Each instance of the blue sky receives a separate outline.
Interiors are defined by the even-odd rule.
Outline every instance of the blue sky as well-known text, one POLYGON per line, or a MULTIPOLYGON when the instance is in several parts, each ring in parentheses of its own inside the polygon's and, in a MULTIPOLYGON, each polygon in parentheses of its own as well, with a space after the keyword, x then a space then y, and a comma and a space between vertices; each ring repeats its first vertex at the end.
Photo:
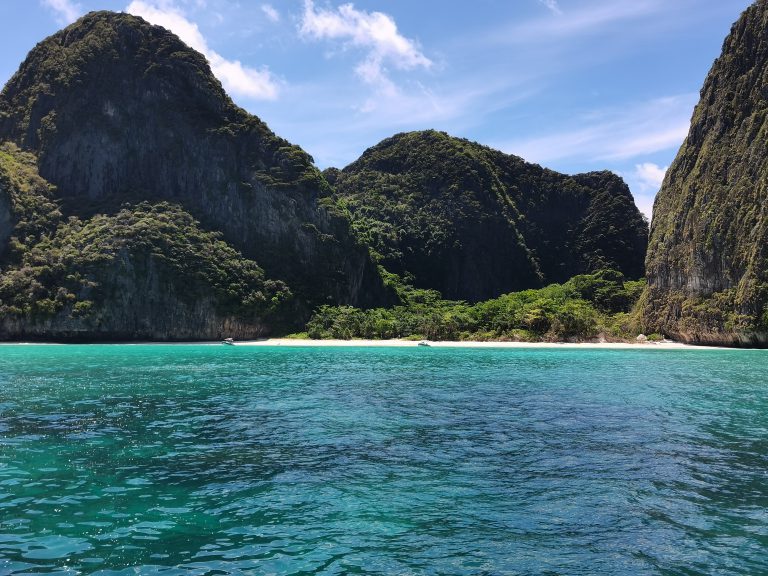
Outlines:
POLYGON ((265 120, 276 133, 308 150, 320 167, 343 167, 380 140, 400 131, 433 128, 483 143, 567 174, 608 168, 626 179, 641 210, 648 215, 663 174, 685 137, 699 89, 731 26, 752 0, 361 0, 351 3, 334 0, 35 0, 3 0, 0 5, 0 82, 6 83, 34 44, 88 11, 105 9, 135 13, 172 30, 205 55, 235 102, 265 120))

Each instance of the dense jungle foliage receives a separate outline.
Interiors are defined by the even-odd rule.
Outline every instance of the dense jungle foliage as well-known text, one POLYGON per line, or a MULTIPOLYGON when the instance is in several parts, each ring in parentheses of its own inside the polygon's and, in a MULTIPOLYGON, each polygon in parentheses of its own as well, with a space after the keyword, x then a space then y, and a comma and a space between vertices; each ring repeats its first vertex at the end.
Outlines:
POLYGON ((340 171, 331 169, 324 173, 334 187, 336 201, 349 212, 356 234, 369 245, 378 262, 391 272, 410 277, 415 287, 439 290, 447 298, 480 301, 515 290, 539 287, 555 282, 564 282, 574 276, 610 267, 634 279, 642 277, 648 225, 636 207, 627 186, 617 175, 605 172, 566 176, 467 140, 430 130, 396 135, 367 150, 360 159, 340 171))
POLYGON ((0 208, 4 199, 9 200, 10 226, 6 231, 6 244, 0 264, 0 314, 27 317, 52 316, 62 312, 72 317, 81 317, 102 306, 119 306, 121 276, 134 275, 130 282, 141 285, 153 280, 158 283, 147 290, 168 291, 191 303, 202 297, 213 298, 219 311, 246 317, 276 318, 291 299, 291 292, 282 282, 266 279, 261 268, 221 240, 221 234, 201 229, 198 222, 179 206, 167 203, 126 205, 114 215, 97 215, 88 219, 62 216, 52 196, 52 187, 36 174, 34 156, 20 151, 13 143, 0 146, 0 208))
POLYGON ((631 312, 646 283, 642 280, 628 280, 618 271, 603 270, 590 274, 577 276, 564 283, 512 293, 476 304, 442 299, 439 292, 414 288, 403 284, 392 274, 390 281, 396 283, 403 304, 389 309, 362 310, 351 307, 320 307, 307 325, 307 337, 319 339, 350 339, 354 338, 377 339, 404 338, 438 340, 511 341, 580 341, 602 338, 609 340, 626 340, 636 336, 637 323, 631 312))

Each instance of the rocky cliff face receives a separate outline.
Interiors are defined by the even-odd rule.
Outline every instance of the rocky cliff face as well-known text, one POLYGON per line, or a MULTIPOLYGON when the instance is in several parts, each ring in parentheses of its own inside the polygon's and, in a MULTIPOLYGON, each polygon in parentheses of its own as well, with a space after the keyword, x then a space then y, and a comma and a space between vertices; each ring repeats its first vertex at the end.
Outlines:
POLYGON ((8 240, 12 232, 13 226, 11 207, 11 200, 10 195, 6 187, 0 184, 0 257, 2 257, 5 251, 8 240))
POLYGON ((202 291, 194 298, 187 298, 168 278, 169 270, 163 266, 162 259, 150 253, 136 254, 124 249, 109 258, 109 267, 94 267, 87 270, 87 278, 94 288, 81 290, 72 295, 72 302, 64 301, 50 309, 18 313, 7 312, 0 317, 0 340, 79 341, 183 341, 220 340, 225 337, 240 339, 256 339, 270 334, 274 330, 273 318, 226 313, 220 310, 217 296, 202 291), (100 295, 94 294, 96 286, 100 295))
POLYGON ((565 281, 573 276, 603 268, 615 268, 630 278, 642 277, 648 228, 623 181, 612 173, 604 172, 567 176, 525 162, 521 159, 441 132, 428 131, 395 135, 366 151, 361 158, 341 171, 331 169, 325 174, 334 185, 336 199, 350 211, 355 230, 374 250, 387 270, 412 278, 415 286, 440 290, 445 298, 479 301, 512 291, 565 281))
POLYGON ((274 135, 263 122, 233 104, 212 74, 203 56, 187 47, 174 34, 128 14, 92 13, 37 45, 0 94, 0 140, 9 140, 38 156, 40 175, 55 185, 64 213, 84 218, 96 213, 114 213, 125 202, 166 200, 183 206, 206 228, 223 232, 224 239, 247 257, 257 260, 270 277, 284 279, 307 309, 319 303, 335 302, 366 306, 383 303, 385 296, 380 278, 365 249, 350 236, 348 221, 318 203, 328 186, 305 152, 274 135))
POLYGON ((0 339, 91 340, 188 340, 261 337, 277 327, 288 327, 299 313, 296 300, 285 283, 266 278, 263 270, 221 239, 222 235, 201 229, 198 222, 180 206, 163 202, 126 205, 113 215, 98 215, 87 218, 62 216, 55 201, 55 190, 37 174, 33 155, 7 143, 0 145, 0 305, 0 339))
POLYGON ((768 345, 768 147, 768 0, 759 0, 747 10, 733 27, 702 88, 700 101, 694 112, 689 134, 669 170, 655 203, 646 267, 649 285, 644 313, 650 329, 661 331, 683 340, 702 343, 768 345))

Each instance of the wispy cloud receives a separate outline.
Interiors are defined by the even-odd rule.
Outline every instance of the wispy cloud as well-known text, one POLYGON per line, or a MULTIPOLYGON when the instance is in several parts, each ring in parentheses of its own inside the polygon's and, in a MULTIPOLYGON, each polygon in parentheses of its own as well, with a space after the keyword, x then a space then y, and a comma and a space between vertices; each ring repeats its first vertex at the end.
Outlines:
POLYGON ((237 60, 228 60, 209 47, 208 43, 196 24, 187 19, 181 11, 171 2, 164 0, 157 3, 140 0, 135 0, 126 8, 126 12, 139 16, 154 24, 162 26, 172 31, 191 47, 205 55, 209 61, 214 75, 220 80, 227 91, 236 96, 255 99, 272 100, 277 98, 279 90, 278 82, 267 68, 258 69, 246 66, 237 60))
POLYGON ((433 62, 422 53, 416 42, 401 35, 393 18, 381 12, 367 12, 356 10, 353 4, 344 4, 336 10, 324 9, 316 9, 313 0, 305 0, 303 15, 300 24, 299 31, 302 37, 317 40, 339 40, 347 44, 366 51, 365 59, 355 68, 356 74, 366 83, 376 87, 384 94, 397 95, 397 88, 390 78, 386 66, 390 65, 400 70, 429 69, 433 62))
POLYGON ((562 11, 557 1, 558 0, 539 0, 540 3, 544 5, 553 13, 557 15, 561 15, 562 11))
POLYGON ((275 23, 279 22, 281 18, 280 14, 272 5, 268 4, 261 4, 261 10, 271 22, 275 23))
POLYGON ((504 27, 496 33, 488 35, 492 41, 504 44, 513 44, 546 43, 552 40, 585 35, 619 22, 635 20, 657 14, 665 8, 662 0, 634 0, 630 2, 618 2, 614 0, 596 0, 571 10, 564 14, 555 0, 539 0, 554 12, 564 17, 557 18, 548 17, 504 27))
POLYGON ((70 0, 41 0, 41 4, 53 11, 54 14, 58 23, 62 25, 66 25, 75 21, 82 13, 82 9, 79 4, 70 0))
POLYGON ((290 140, 298 142, 312 155, 319 166, 324 168, 330 166, 343 167, 356 159, 362 151, 396 132, 433 128, 446 131, 452 134, 486 142, 474 132, 490 115, 533 96, 524 83, 511 89, 507 78, 488 78, 483 82, 463 77, 454 83, 444 83, 438 88, 417 82, 413 82, 393 96, 371 94, 365 104, 376 113, 368 113, 369 108, 360 108, 360 93, 354 90, 339 91, 336 84, 293 84, 286 89, 283 100, 292 112, 270 117, 270 126, 278 133, 290 140))
POLYGON ((678 147, 687 135, 692 110, 698 98, 695 93, 656 99, 617 109, 598 111, 575 118, 571 128, 539 136, 501 143, 500 147, 507 152, 519 155, 530 161, 545 163, 566 159, 575 159, 588 162, 611 160, 624 160, 678 147))

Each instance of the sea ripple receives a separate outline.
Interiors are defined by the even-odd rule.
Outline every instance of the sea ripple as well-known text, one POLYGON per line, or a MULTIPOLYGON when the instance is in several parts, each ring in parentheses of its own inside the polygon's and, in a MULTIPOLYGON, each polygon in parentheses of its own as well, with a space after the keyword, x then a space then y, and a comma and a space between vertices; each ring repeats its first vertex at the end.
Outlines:
POLYGON ((631 350, 277 348, 192 346, 4 346, 0 353, 0 574, 198 575, 209 574, 768 574, 768 365, 764 351, 712 350, 655 351, 631 350))

